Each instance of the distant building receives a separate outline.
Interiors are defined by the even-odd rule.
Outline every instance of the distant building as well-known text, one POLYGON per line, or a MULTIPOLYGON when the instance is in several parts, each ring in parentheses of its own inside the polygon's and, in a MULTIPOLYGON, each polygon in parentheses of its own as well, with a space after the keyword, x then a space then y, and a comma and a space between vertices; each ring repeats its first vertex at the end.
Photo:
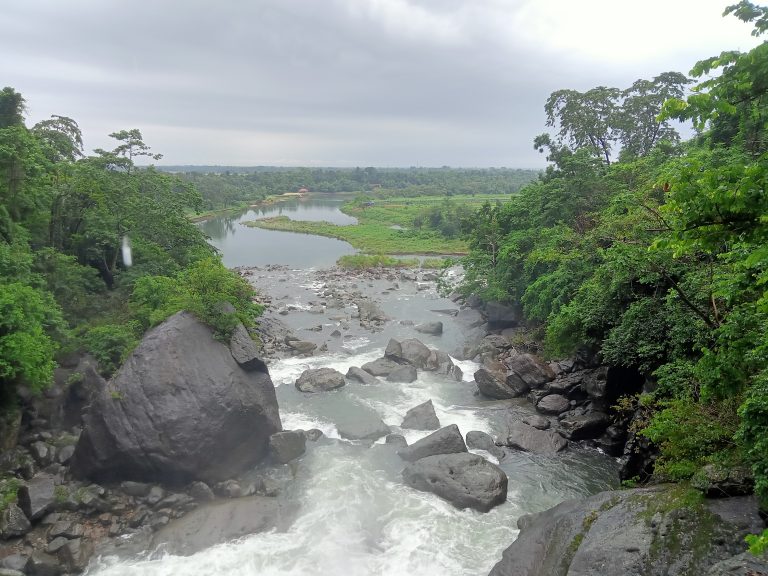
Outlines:
POLYGON ((300 194, 304 194, 309 193, 309 189, 305 188, 306 187, 302 187, 298 189, 298 193, 300 194))

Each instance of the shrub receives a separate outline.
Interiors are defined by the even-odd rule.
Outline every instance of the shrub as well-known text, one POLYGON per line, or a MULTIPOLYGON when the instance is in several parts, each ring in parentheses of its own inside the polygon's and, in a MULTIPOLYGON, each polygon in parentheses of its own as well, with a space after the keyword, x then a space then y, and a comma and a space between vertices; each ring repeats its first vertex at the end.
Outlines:
POLYGON ((135 322, 128 322, 123 324, 105 324, 88 329, 83 337, 83 341, 87 349, 98 362, 101 374, 106 377, 110 377, 119 368, 130 353, 139 342, 140 326, 135 322))

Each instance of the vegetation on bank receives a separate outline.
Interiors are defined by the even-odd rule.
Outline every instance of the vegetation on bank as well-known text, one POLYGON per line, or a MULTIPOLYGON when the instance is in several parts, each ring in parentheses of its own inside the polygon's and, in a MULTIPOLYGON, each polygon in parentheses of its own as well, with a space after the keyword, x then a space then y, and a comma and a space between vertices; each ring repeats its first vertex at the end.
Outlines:
POLYGON ((179 309, 188 308, 221 332, 231 327, 233 315, 247 320, 259 311, 250 305, 250 286, 222 265, 199 228, 189 221, 186 214, 201 209, 201 195, 185 181, 152 168, 137 168, 135 160, 160 158, 143 141, 139 130, 124 130, 111 134, 116 147, 85 155, 78 123, 68 117, 54 116, 31 127, 24 125, 24 97, 8 86, 0 92, 0 409, 14 406, 20 385, 36 393, 50 384, 58 355, 87 349, 99 360, 102 371, 108 375, 119 365, 147 327, 179 309), (228 299, 238 307, 235 313, 220 310, 220 303, 228 299))
MULTIPOLYGON (((543 176, 501 205, 485 204, 474 217, 475 224, 468 236, 470 254, 463 260, 467 273, 463 289, 488 299, 520 302, 529 321, 540 324, 550 356, 564 356, 580 350, 596 354, 607 364, 636 369, 650 380, 643 395, 622 400, 623 407, 638 415, 633 425, 661 450, 654 473, 675 480, 693 478, 708 464, 726 468, 743 464, 751 466, 758 495, 768 502, 768 125, 768 42, 746 53, 727 52, 696 64, 690 74, 699 81, 685 98, 685 88, 691 81, 678 73, 666 73, 623 89, 601 87, 584 92, 563 89, 552 94, 545 107, 551 132, 537 137, 534 146, 547 153, 551 164, 543 176), (681 143, 670 122, 675 119, 692 121, 698 133, 691 141, 681 143)), ((744 1, 725 10, 755 25, 755 36, 766 32, 768 9, 744 1)))
POLYGON ((421 260, 418 258, 397 258, 392 256, 381 254, 358 254, 342 256, 337 262, 337 265, 343 268, 356 269, 364 269, 381 267, 406 268, 442 269, 451 265, 453 261, 451 258, 428 258, 421 260))

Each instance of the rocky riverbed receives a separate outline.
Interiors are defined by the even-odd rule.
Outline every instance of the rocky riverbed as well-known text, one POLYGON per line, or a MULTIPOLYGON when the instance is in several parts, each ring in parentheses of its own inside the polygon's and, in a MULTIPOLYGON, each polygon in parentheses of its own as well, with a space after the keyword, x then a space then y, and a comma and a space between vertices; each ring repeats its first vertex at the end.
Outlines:
MULTIPOLYGON (((214 342, 182 315, 146 339, 124 371, 107 384, 86 357, 58 371, 56 386, 43 398, 27 400, 18 448, 5 452, 2 466, 19 477, 19 502, 7 507, 0 522, 0 569, 7 574, 168 574, 487 574, 521 530, 549 530, 525 519, 570 498, 581 498, 618 486, 619 475, 643 470, 644 463, 626 436, 626 422, 610 411, 618 395, 643 387, 638 375, 600 366, 585 357, 550 364, 538 358, 514 308, 492 304, 480 310, 460 300, 439 297, 434 272, 406 270, 293 270, 280 265, 240 270, 258 288, 268 308, 256 335, 259 351, 240 335, 226 346, 214 342), (204 408, 199 398, 225 394, 205 387, 218 373, 258 388, 269 382, 254 406, 264 431, 238 437, 238 410, 204 408), (146 363, 153 357, 169 373, 162 380, 176 384, 157 390, 147 404, 147 385, 141 385, 137 402, 132 383, 153 380, 146 363), (130 426, 109 436, 110 419, 123 424, 133 410, 147 417, 139 435, 130 426), (86 403, 103 408, 87 417, 85 434, 80 415, 86 403), (277 425, 269 414, 269 391, 280 406, 277 425), (211 372, 199 381, 204 391, 191 393, 187 382, 211 372)), ((571 523, 581 529, 561 537, 559 572, 517 570, 520 545, 509 548, 494 574, 590 574, 569 569, 585 537, 584 518, 592 516, 578 508, 571 523)), ((737 551, 736 535, 760 522, 754 503, 741 505, 754 511, 718 550, 705 556, 709 565, 737 551)))

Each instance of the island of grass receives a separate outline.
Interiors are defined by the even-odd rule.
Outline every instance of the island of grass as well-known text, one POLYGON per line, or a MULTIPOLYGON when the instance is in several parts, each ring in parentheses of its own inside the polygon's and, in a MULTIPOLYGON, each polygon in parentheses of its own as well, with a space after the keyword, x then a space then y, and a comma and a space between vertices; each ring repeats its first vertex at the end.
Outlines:
POLYGON ((406 198, 370 199, 360 197, 343 205, 341 209, 345 214, 356 217, 359 223, 352 225, 337 225, 326 222, 292 220, 285 216, 267 218, 246 222, 245 225, 267 229, 325 236, 343 240, 365 253, 395 255, 409 254, 438 255, 464 255, 469 250, 466 241, 458 236, 458 221, 456 221, 456 234, 448 235, 424 222, 425 216, 434 213, 437 208, 457 219, 457 207, 469 214, 484 202, 497 199, 489 196, 455 196, 449 199, 432 196, 406 198))

